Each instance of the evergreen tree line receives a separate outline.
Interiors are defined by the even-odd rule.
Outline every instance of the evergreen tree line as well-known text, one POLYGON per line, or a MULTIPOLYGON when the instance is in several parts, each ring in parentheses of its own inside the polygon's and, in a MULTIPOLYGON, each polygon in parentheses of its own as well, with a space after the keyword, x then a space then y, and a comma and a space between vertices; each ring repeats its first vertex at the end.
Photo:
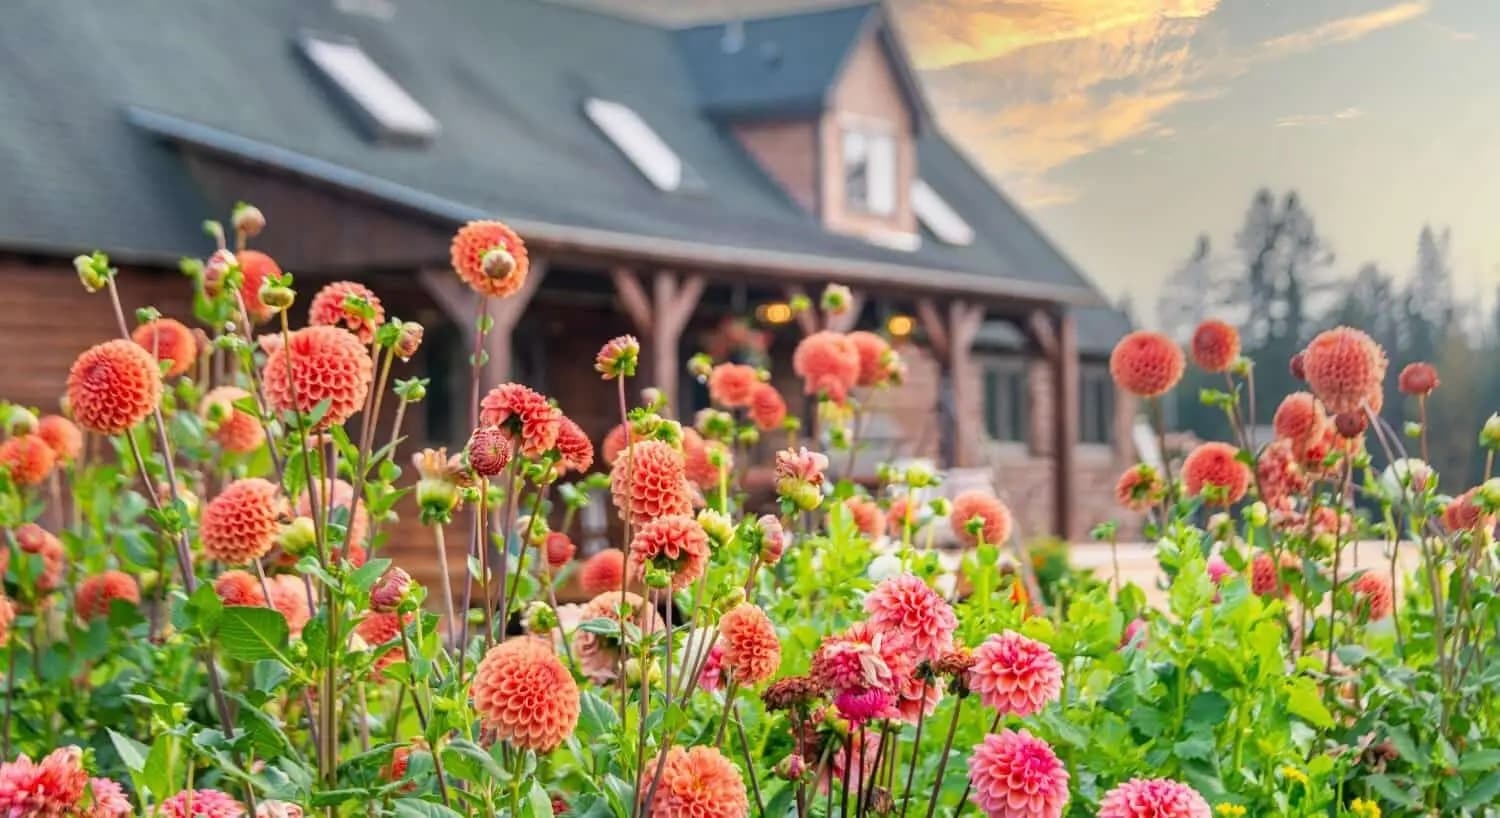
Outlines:
MULTIPOLYGON (((1423 226, 1417 236, 1413 269, 1405 276, 1366 261, 1351 273, 1340 269, 1333 251, 1317 232, 1315 220, 1294 190, 1278 198, 1268 189, 1257 190, 1230 250, 1216 252, 1209 237, 1201 234, 1192 253, 1169 277, 1156 306, 1161 329, 1185 343, 1203 318, 1217 317, 1239 326, 1245 356, 1254 362, 1254 415, 1259 425, 1268 426, 1281 397, 1305 387, 1290 374, 1288 360, 1320 330, 1343 324, 1363 329, 1383 346, 1390 358, 1387 396, 1382 415, 1399 432, 1417 413, 1416 402, 1395 390, 1395 376, 1408 363, 1427 360, 1438 368, 1441 385, 1427 401, 1430 458, 1450 492, 1474 485, 1482 475, 1483 459, 1476 447, 1479 425, 1500 405, 1500 297, 1489 317, 1480 321, 1475 304, 1461 304, 1454 294, 1449 230, 1423 226)), ((1190 369, 1174 405, 1173 426, 1222 440, 1229 432, 1222 411, 1199 402, 1200 388, 1225 389, 1225 379, 1190 369)), ((1386 457, 1372 441, 1372 455, 1382 464, 1386 457)), ((1405 440, 1415 455, 1416 442, 1405 440)))

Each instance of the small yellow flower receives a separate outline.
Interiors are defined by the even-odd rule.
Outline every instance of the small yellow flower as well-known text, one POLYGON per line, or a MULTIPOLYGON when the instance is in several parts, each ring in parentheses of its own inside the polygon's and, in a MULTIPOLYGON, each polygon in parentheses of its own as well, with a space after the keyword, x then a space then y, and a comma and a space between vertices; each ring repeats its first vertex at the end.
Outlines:
POLYGON ((1359 818, 1381 818, 1381 810, 1378 803, 1361 798, 1355 798, 1351 803, 1349 809, 1350 814, 1359 818))
POLYGON ((1299 784, 1305 787, 1309 785, 1309 779, 1305 772, 1291 766, 1283 766, 1280 770, 1281 775, 1288 781, 1299 784))
POLYGON ((1215 813, 1222 818, 1243 818, 1247 813, 1246 807, 1237 804, 1225 803, 1220 803, 1214 809, 1215 813))

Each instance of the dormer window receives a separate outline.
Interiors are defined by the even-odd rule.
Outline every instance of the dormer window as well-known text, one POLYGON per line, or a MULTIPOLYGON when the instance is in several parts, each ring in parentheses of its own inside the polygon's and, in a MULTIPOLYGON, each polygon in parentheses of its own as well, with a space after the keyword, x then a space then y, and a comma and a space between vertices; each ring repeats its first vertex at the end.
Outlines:
POLYGON ((843 126, 842 143, 843 177, 846 203, 851 211, 880 216, 889 216, 895 213, 898 197, 897 149, 895 137, 891 130, 876 123, 847 123, 843 126))

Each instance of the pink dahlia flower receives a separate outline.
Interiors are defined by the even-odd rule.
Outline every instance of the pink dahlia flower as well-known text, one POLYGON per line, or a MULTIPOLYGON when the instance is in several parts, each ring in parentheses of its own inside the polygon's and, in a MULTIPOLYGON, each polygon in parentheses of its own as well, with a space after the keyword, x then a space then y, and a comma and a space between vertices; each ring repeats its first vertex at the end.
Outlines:
POLYGON ((1062 676, 1061 664, 1051 650, 1042 643, 1012 631, 1006 631, 990 637, 973 652, 974 664, 969 673, 969 688, 980 695, 984 704, 1004 713, 1025 717, 1037 713, 1060 696, 1062 676))
POLYGON ((1116 787, 1104 796, 1097 818, 1211 818, 1211 809, 1201 795, 1187 785, 1167 779, 1133 779, 1116 787))
POLYGON ((969 777, 973 787, 972 801, 990 818, 1059 818, 1068 799, 1069 774, 1049 745, 1024 730, 1017 732, 1006 729, 1000 733, 987 735, 981 744, 975 746, 969 765, 969 777))
POLYGON ((919 578, 910 574, 903 574, 884 580, 865 598, 864 607, 869 616, 869 623, 879 631, 899 633, 907 639, 916 662, 932 660, 952 649, 954 631, 958 623, 952 608, 940 595, 919 578))

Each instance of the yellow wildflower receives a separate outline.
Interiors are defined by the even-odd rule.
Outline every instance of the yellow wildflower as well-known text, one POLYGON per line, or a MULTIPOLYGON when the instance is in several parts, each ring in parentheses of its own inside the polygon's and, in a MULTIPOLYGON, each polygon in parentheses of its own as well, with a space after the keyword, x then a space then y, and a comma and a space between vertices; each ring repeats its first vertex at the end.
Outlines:
POLYGON ((1247 813, 1246 807, 1237 804, 1225 803, 1220 803, 1214 809, 1215 813, 1222 818, 1243 818, 1247 813))
POLYGON ((1283 766, 1279 771, 1284 778, 1290 782, 1300 784, 1305 787, 1309 785, 1309 779, 1305 772, 1292 766, 1283 766))
POLYGON ((1359 818, 1381 818, 1381 810, 1377 802, 1360 798, 1355 798, 1351 803, 1349 809, 1350 814, 1359 818))

